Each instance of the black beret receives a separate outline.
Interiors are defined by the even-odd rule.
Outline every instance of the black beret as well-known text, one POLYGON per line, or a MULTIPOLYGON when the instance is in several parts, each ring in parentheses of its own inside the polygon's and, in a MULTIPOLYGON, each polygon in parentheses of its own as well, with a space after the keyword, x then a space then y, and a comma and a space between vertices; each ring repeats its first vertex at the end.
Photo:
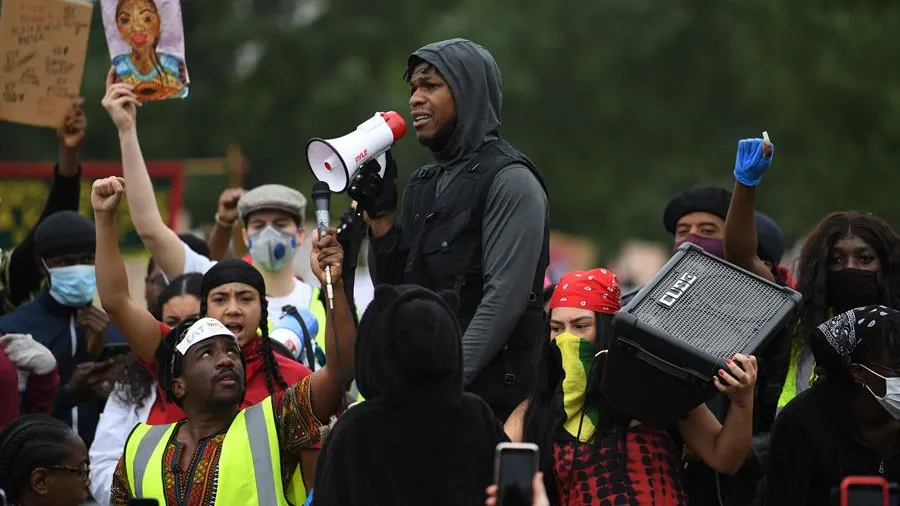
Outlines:
POLYGON ((730 205, 731 197, 731 192, 725 188, 708 186, 690 188, 679 193, 671 199, 664 210, 663 219, 664 226, 668 232, 674 234, 679 219, 688 214, 695 212, 706 212, 725 219, 730 205))

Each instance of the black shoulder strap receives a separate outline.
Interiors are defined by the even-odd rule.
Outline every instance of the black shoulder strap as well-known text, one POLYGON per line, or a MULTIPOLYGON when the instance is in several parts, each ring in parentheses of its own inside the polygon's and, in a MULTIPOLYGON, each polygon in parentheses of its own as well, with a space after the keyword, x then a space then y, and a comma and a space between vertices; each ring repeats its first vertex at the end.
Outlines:
POLYGON ((316 368, 316 357, 312 345, 312 337, 303 319, 294 305, 287 305, 282 308, 283 313, 291 316, 298 322, 301 327, 303 334, 303 344, 310 370, 315 372, 316 368))

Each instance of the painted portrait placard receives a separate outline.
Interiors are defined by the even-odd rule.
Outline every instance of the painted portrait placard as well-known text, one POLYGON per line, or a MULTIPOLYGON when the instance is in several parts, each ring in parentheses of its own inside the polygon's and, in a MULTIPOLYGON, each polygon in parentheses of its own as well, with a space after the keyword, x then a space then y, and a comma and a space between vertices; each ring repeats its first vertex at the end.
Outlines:
POLYGON ((139 100, 144 102, 187 97, 190 83, 185 60, 184 35, 180 0, 100 0, 104 29, 117 82, 123 82, 133 85, 139 100))

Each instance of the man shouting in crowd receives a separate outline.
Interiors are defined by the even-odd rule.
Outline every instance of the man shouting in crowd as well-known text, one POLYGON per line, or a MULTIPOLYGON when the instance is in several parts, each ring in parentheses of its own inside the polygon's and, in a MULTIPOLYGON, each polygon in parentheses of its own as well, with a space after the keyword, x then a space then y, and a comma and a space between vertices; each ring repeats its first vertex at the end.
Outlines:
POLYGON ((373 161, 351 183, 350 194, 369 216, 373 261, 370 265, 375 283, 418 284, 435 291, 454 290, 460 298, 457 314, 463 333, 464 376, 467 389, 481 396, 502 420, 523 400, 531 384, 531 353, 543 333, 541 292, 548 259, 549 216, 547 192, 535 165, 500 136, 501 106, 501 76, 496 61, 486 49, 468 40, 454 39, 426 45, 409 56, 405 76, 410 88, 410 106, 414 129, 419 142, 430 150, 436 162, 416 170, 407 185, 403 208, 397 216, 396 166, 389 154, 384 178, 379 177, 373 161))

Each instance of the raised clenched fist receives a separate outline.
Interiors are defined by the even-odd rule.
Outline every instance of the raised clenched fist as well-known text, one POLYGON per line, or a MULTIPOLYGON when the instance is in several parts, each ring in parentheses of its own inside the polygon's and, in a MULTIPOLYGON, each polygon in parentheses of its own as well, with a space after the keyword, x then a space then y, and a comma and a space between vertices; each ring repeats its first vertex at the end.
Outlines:
POLYGON ((115 176, 97 180, 93 183, 91 197, 91 203, 95 213, 99 213, 106 212, 115 213, 117 209, 122 197, 125 193, 125 180, 121 177, 115 176))

